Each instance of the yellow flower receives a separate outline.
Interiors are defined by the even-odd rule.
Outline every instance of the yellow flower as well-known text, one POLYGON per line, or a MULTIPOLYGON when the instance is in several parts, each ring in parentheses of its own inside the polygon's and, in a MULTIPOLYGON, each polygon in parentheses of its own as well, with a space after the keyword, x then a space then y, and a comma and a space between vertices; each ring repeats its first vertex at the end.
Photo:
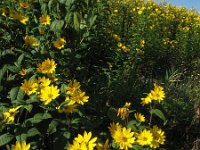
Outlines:
POLYGON ((98 143, 96 146, 97 150, 108 150, 109 148, 109 141, 108 138, 104 144, 98 143))
POLYGON ((145 122, 145 118, 144 115, 143 115, 140 113, 135 113, 134 115, 137 121, 138 120, 140 122, 145 122))
POLYGON ((134 133, 133 131, 132 133, 130 128, 126 129, 128 128, 122 127, 124 128, 117 128, 117 129, 113 135, 112 133, 112 137, 117 144, 119 144, 121 150, 122 149, 129 150, 127 149, 132 148, 132 145, 135 141, 135 137, 133 137, 134 133))
POLYGON ((6 16, 7 11, 5 7, 4 6, 1 10, 1 15, 6 17, 7 15, 6 16))
POLYGON ((38 80, 38 81, 40 84, 39 83, 40 88, 43 88, 49 86, 51 84, 51 80, 48 78, 43 77, 39 77, 38 80))
POLYGON ((77 103, 83 105, 84 105, 85 102, 88 102, 89 96, 87 96, 86 97, 85 92, 83 92, 80 90, 77 91, 73 94, 69 96, 66 97, 66 101, 69 101, 69 103, 67 104, 71 105, 77 103))
POLYGON ((20 89, 26 93, 28 95, 30 95, 37 92, 38 86, 37 82, 34 80, 27 80, 29 81, 25 80, 24 83, 23 82, 20 88, 20 89))
POLYGON ((19 6, 22 8, 26 8, 24 9, 29 8, 29 4, 26 2, 19 2, 19 6))
POLYGON ((157 100, 155 101, 162 102, 160 101, 164 100, 165 96, 165 92, 163 91, 163 87, 160 86, 156 84, 154 84, 154 88, 152 91, 151 89, 150 96, 152 100, 157 100))
POLYGON ((66 89, 66 92, 67 96, 65 100, 69 102, 68 105, 72 105, 76 103, 83 105, 84 105, 85 102, 88 102, 89 96, 87 96, 86 97, 85 92, 81 91, 80 87, 80 83, 76 80, 71 80, 68 85, 66 89))
POLYGON ((16 14, 15 19, 16 19, 21 23, 25 25, 26 25, 26 23, 29 19, 29 18, 20 13, 18 14, 16 14))
POLYGON ((144 130, 140 132, 137 136, 137 140, 138 144, 142 146, 146 145, 150 145, 153 139, 153 136, 151 132, 145 129, 144 130))
POLYGON ((124 45, 120 42, 118 42, 117 46, 120 47, 122 47, 124 45))
POLYGON ((96 145, 96 143, 95 143, 97 139, 97 137, 92 138, 92 132, 88 132, 88 134, 85 130, 83 135, 78 134, 78 135, 75 139, 74 137, 74 142, 76 142, 80 144, 85 145, 87 149, 85 150, 93 150, 96 145))
POLYGON ((41 89, 40 94, 40 100, 44 102, 44 105, 48 105, 52 100, 56 99, 59 95, 60 90, 57 88, 57 86, 50 85, 52 86, 48 86, 41 89))
POLYGON ((140 45, 139 43, 140 47, 142 47, 143 48, 145 44, 145 40, 143 39, 141 39, 140 41, 140 45))
POLYGON ((150 145, 151 148, 157 148, 161 145, 159 144, 164 144, 165 140, 166 136, 165 138, 164 131, 161 130, 163 129, 158 128, 155 124, 152 129, 150 129, 151 132, 153 136, 153 140, 150 145))
POLYGON ((60 106, 59 106, 55 109, 57 109, 59 113, 73 113, 76 109, 78 105, 76 104, 72 104, 74 105, 60 106))
POLYGON ((26 144, 26 141, 21 141, 23 142, 16 141, 16 144, 14 145, 12 145, 12 150, 29 150, 30 148, 30 144, 26 144))
POLYGON ((86 143, 80 143, 76 141, 75 142, 74 140, 72 145, 71 143, 67 149, 68 150, 88 150, 86 143))
POLYGON ((18 106, 14 108, 10 108, 7 112, 3 112, 4 120, 2 121, 9 123, 10 122, 14 122, 15 116, 18 112, 18 109, 22 106, 18 106))
POLYGON ((144 106, 146 104, 148 104, 152 102, 152 100, 149 94, 148 95, 148 96, 144 98, 141 98, 142 102, 140 103, 144 106))
POLYGON ((117 116, 120 116, 121 119, 124 120, 128 118, 129 116, 129 111, 130 113, 129 108, 131 104, 132 103, 127 103, 127 101, 123 107, 118 109, 118 113, 117 116))
POLYGON ((38 44, 35 37, 34 36, 30 36, 26 35, 23 39, 24 39, 26 45, 32 46, 35 47, 40 45, 38 44))
POLYGON ((39 18, 40 24, 46 25, 50 25, 50 23, 51 19, 49 15, 43 15, 39 18))
POLYGON ((43 63, 37 65, 38 68, 37 69, 38 72, 45 74, 51 74, 55 72, 56 65, 57 65, 53 59, 50 60, 49 58, 45 60, 42 62, 43 63))
POLYGON ((24 76, 28 73, 27 72, 25 68, 22 68, 21 72, 20 70, 20 75, 23 76, 24 76))
POLYGON ((120 41, 121 40, 119 36, 116 34, 111 35, 114 36, 112 37, 118 41, 120 41))
POLYGON ((108 126, 108 128, 110 132, 112 137, 113 137, 117 130, 120 130, 122 127, 123 126, 118 123, 112 123, 111 123, 109 128, 108 126))
POLYGON ((61 49, 65 46, 64 45, 66 42, 64 38, 59 38, 55 41, 54 41, 53 45, 54 43, 54 47, 58 48, 56 49, 61 49))
POLYGON ((68 85, 67 86, 66 91, 67 89, 67 94, 73 95, 74 93, 80 89, 80 82, 79 82, 76 80, 70 80, 68 85))

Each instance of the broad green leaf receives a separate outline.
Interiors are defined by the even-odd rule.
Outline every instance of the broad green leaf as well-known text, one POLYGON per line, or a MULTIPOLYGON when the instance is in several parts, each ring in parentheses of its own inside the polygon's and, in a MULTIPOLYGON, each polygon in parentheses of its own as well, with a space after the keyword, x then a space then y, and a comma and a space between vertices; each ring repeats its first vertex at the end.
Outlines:
POLYGON ((27 137, 27 134, 23 133, 21 134, 16 136, 17 141, 25 141, 27 137))
POLYGON ((35 127, 30 129, 29 129, 27 133, 27 137, 32 137, 38 135, 40 135, 41 134, 37 128, 35 127))
POLYGON ((54 20, 51 24, 50 29, 53 31, 61 31, 61 29, 62 29, 64 25, 64 21, 62 20, 54 20))
POLYGON ((153 109, 149 111, 151 112, 150 113, 155 115, 159 117, 164 123, 164 126, 167 122, 167 120, 161 110, 157 109, 153 109))
POLYGON ((9 93, 11 101, 16 100, 23 100, 24 96, 24 92, 22 91, 21 91, 19 87, 14 87, 14 89, 13 87, 9 93))
POLYGON ((10 142, 14 137, 12 134, 6 133, 0 136, 0 146, 2 146, 10 142))
POLYGON ((52 120, 50 124, 49 123, 49 127, 47 131, 47 132, 51 134, 57 131, 57 125, 59 124, 57 120, 52 120))

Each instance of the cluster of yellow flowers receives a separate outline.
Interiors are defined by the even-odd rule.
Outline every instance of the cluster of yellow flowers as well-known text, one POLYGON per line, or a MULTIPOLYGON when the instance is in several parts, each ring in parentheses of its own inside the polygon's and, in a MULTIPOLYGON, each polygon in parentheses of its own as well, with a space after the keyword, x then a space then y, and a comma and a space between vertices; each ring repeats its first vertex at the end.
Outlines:
POLYGON ((125 45, 120 42, 121 40, 120 36, 116 34, 114 34, 112 35, 114 39, 118 42, 117 46, 123 51, 126 52, 130 51, 130 48, 126 47, 125 45))
POLYGON ((84 103, 88 102, 89 96, 87 96, 86 97, 85 92, 83 92, 80 88, 81 85, 80 84, 77 80, 70 80, 67 86, 66 91, 67 97, 66 95, 65 102, 61 103, 57 108, 58 112, 63 113, 61 112, 68 113, 73 113, 76 109, 78 105, 84 105, 84 103))
MULTIPOLYGON (((22 84, 20 88, 23 91, 28 95, 35 94, 40 94, 40 100, 45 104, 43 105, 48 105, 52 100, 56 99, 59 95, 60 90, 59 90, 57 86, 51 85, 50 85, 52 81, 44 76, 43 77, 39 77, 38 80, 31 79, 29 80, 25 80, 22 84)), ((50 60, 49 58, 45 60, 42 63, 37 65, 38 66, 37 71, 40 73, 51 75, 51 74, 55 73, 55 69, 57 64, 56 64, 54 60, 52 59, 50 60)))
POLYGON ((130 148, 132 148, 134 143, 143 146, 149 146, 152 148, 157 148, 161 145, 159 144, 164 144, 165 140, 165 138, 164 131, 156 126, 154 126, 148 130, 146 129, 141 130, 143 131, 138 132, 134 132, 129 128, 124 127, 118 123, 112 123, 109 128, 111 135, 115 143, 116 143, 119 145, 120 149, 124 149, 126 150, 130 148))
POLYGON ((67 90, 66 95, 67 93, 66 101, 68 101, 68 105, 72 105, 78 103, 76 104, 84 105, 85 102, 88 102, 89 97, 85 95, 85 91, 84 93, 80 88, 80 83, 76 80, 70 80, 68 85, 67 86, 67 90))
POLYGON ((148 104, 152 102, 152 100, 158 101, 160 103, 163 99, 164 101, 165 95, 164 88, 163 87, 158 85, 155 83, 154 84, 154 89, 150 91, 150 93, 146 96, 148 97, 142 98, 141 97, 142 102, 140 103, 143 105, 148 104))

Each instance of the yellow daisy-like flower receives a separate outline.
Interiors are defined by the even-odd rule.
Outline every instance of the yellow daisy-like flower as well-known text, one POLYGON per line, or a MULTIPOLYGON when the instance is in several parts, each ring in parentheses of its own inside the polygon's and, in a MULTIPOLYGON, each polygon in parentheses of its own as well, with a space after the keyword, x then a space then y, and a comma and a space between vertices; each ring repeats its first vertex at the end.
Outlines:
POLYGON ((59 113, 73 113, 76 109, 78 105, 76 104, 72 104, 74 105, 69 105, 65 106, 61 107, 63 106, 59 106, 55 109, 57 109, 59 113))
POLYGON ((50 85, 52 86, 47 86, 41 89, 40 94, 40 100, 43 101, 44 105, 48 105, 51 101, 57 98, 60 94, 59 95, 60 90, 56 87, 58 86, 56 86, 50 85))
POLYGON ((29 18, 22 14, 16 14, 15 19, 16 19, 21 23, 25 25, 26 25, 26 24, 29 19, 29 18))
POLYGON ((34 47, 39 46, 39 43, 37 42, 35 37, 34 36, 30 36, 26 35, 23 39, 24 39, 26 45, 33 46, 34 47))
POLYGON ((152 91, 151 89, 150 96, 152 100, 157 100, 155 101, 162 102, 160 101, 164 100, 165 96, 165 93, 163 89, 164 89, 164 88, 156 84, 154 84, 154 88, 152 91))
POLYGON ((51 84, 51 80, 49 78, 43 77, 39 77, 38 79, 39 85, 41 89, 50 85, 51 84))
POLYGON ((27 80, 29 81, 25 80, 24 83, 23 82, 20 88, 20 89, 26 93, 28 95, 29 95, 33 94, 37 92, 38 86, 37 82, 34 80, 27 80))
POLYGON ((116 133, 115 132, 114 136, 112 136, 114 140, 118 145, 119 143, 120 149, 122 149, 129 150, 127 149, 132 148, 132 145, 135 141, 135 137, 133 137, 134 133, 133 131, 132 133, 130 128, 128 128, 128 129, 124 127, 122 128, 121 128, 115 131, 116 133))
POLYGON ((23 76, 25 76, 27 74, 27 70, 24 68, 22 68, 21 72, 20 70, 20 75, 23 76))
POLYGON ((146 145, 150 145, 153 140, 153 136, 151 132, 145 129, 144 130, 140 132, 137 136, 137 140, 138 144, 142 146, 146 145))
POLYGON ((30 4, 29 6, 29 3, 25 2, 19 2, 19 6, 22 8, 27 9, 25 8, 29 8, 30 4))
POLYGON ((64 45, 66 42, 64 38, 59 38, 55 41, 54 41, 53 45, 54 43, 54 47, 58 48, 56 49, 60 49, 64 48, 64 45))
POLYGON ((43 63, 37 65, 38 68, 37 69, 38 72, 45 74, 51 74, 55 72, 56 65, 57 65, 53 59, 50 60, 49 58, 45 60, 42 62, 43 63))
POLYGON ((88 150, 93 150, 96 145, 96 143, 95 143, 97 139, 97 137, 92 138, 92 132, 88 132, 88 134, 85 130, 83 135, 78 134, 78 136, 73 140, 81 144, 85 143, 84 144, 86 145, 87 149, 88 150))
POLYGON ((77 103, 81 105, 84 105, 85 102, 88 102, 89 96, 86 96, 84 91, 83 93, 81 90, 80 90, 77 91, 72 95, 66 97, 66 101, 69 101, 69 103, 67 104, 71 105, 77 103))
POLYGON ((21 141, 23 142, 16 141, 16 144, 14 145, 12 145, 12 150, 29 150, 30 148, 30 143, 28 144, 26 144, 26 141, 21 141))
POLYGON ((39 18, 40 24, 45 25, 50 25, 51 19, 49 15, 43 15, 39 18))
POLYGON ((165 140, 166 136, 165 138, 164 131, 161 130, 163 129, 158 128, 155 124, 152 129, 150 129, 151 132, 153 136, 153 139, 150 145, 151 148, 157 148, 161 145, 159 144, 164 144, 165 140))
POLYGON ((152 100, 149 94, 148 95, 148 96, 144 98, 141 98, 142 102, 140 103, 144 106, 146 104, 148 104, 152 102, 152 100))
POLYGON ((128 103, 126 102, 124 106, 118 109, 118 113, 117 116, 118 116, 123 120, 127 119, 129 116, 130 111, 129 108, 131 104, 132 103, 128 103))
POLYGON ((110 132, 112 137, 113 137, 116 132, 117 131, 121 129, 122 127, 123 126, 118 123, 112 123, 111 123, 109 128, 108 126, 108 128, 110 132))
POLYGON ((66 149, 69 150, 88 150, 86 143, 80 143, 76 141, 73 141, 73 144, 69 145, 70 146, 66 149))
POLYGON ((120 41, 122 39, 118 36, 120 35, 115 34, 111 35, 114 36, 112 37, 118 41, 120 41))
POLYGON ((7 112, 3 112, 4 120, 2 121, 9 123, 10 122, 14 122, 15 116, 19 111, 18 110, 21 106, 21 105, 14 108, 10 108, 7 112))
POLYGON ((109 148, 109 141, 108 138, 104 144, 98 143, 96 146, 97 150, 108 150, 109 148))
POLYGON ((80 82, 79 82, 76 80, 70 80, 68 84, 66 90, 68 91, 65 93, 72 95, 77 91, 80 89, 80 82))
POLYGON ((134 115, 137 121, 138 120, 140 122, 145 122, 145 118, 144 115, 143 115, 140 113, 135 113, 134 115))

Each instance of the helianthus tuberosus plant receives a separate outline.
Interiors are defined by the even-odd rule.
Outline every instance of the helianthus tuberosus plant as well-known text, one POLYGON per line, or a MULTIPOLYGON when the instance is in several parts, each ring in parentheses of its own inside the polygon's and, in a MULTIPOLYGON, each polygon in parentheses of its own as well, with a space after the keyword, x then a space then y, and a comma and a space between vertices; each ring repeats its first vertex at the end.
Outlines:
MULTIPOLYGON (((158 149, 163 147, 167 141, 166 133, 162 127, 166 125, 167 121, 163 112, 162 105, 167 98, 166 87, 158 77, 162 76, 164 65, 159 63, 169 53, 169 60, 173 54, 179 59, 168 61, 178 64, 180 59, 184 61, 190 57, 187 52, 187 40, 193 49, 197 48, 199 29, 199 16, 194 12, 164 4, 158 4, 151 0, 146 1, 140 0, 133 1, 129 0, 90 1, 86 0, 29 0, 25 1, 3 0, 0 3, 0 29, 1 33, 0 46, 0 143, 0 149, 26 150, 49 149, 83 150, 136 149, 158 149), (191 34, 197 39, 192 42, 188 40, 191 34), (155 73, 155 68, 159 68, 162 73, 155 73), (178 49, 183 49, 183 52, 178 49)), ((191 57, 196 56, 196 51, 192 51, 191 57)))

